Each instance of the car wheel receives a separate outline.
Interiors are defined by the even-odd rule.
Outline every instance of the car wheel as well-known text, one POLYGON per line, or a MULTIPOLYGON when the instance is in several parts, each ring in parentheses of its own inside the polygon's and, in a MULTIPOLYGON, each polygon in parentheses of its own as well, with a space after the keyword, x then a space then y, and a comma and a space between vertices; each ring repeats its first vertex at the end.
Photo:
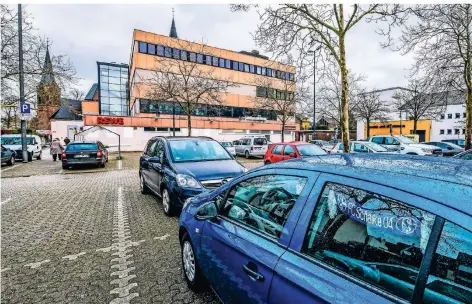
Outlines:
POLYGON ((266 165, 270 165, 272 163, 270 161, 266 161, 265 164, 266 165))
POLYGON ((249 151, 245 151, 245 158, 247 159, 251 158, 250 157, 249 151))
POLYGON ((168 190, 165 187, 162 191, 162 196, 161 194, 163 208, 164 214, 167 216, 172 216, 173 214, 173 208, 168 190))
POLYGON ((37 160, 41 160, 42 156, 42 152, 40 152, 40 153, 36 158, 37 160))
POLYGON ((145 182, 144 178, 142 174, 140 174, 140 189, 142 194, 149 194, 150 192, 148 187, 145 182))
POLYGON ((199 292, 205 290, 207 286, 207 283, 201 272, 197 261, 194 252, 194 248, 189 236, 185 233, 181 241, 181 249, 182 265, 184 276, 188 286, 191 290, 195 292, 199 292))
POLYGON ((15 164, 15 157, 12 155, 10 159, 7 163, 7 164, 12 166, 13 165, 15 164))
POLYGON ((405 154, 409 155, 419 155, 417 153, 409 152, 405 154))
POLYGON ((65 165, 62 165, 62 169, 65 170, 67 170, 69 167, 65 165))
POLYGON ((33 153, 32 152, 28 152, 28 157, 27 155, 28 159, 27 158, 28 162, 31 162, 33 159, 33 153))

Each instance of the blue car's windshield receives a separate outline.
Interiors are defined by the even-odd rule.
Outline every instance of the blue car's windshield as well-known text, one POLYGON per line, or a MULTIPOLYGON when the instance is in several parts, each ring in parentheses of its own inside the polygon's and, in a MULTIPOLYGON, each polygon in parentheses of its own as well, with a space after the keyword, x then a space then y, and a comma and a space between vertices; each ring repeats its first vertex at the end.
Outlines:
POLYGON ((204 140, 174 140, 169 142, 170 149, 171 151, 171 155, 174 162, 183 162, 202 161, 225 160, 232 159, 228 152, 216 141, 204 140))
MULTIPOLYGON (((1 144, 4 145, 20 145, 22 144, 20 135, 16 137, 2 137, 1 140, 1 144)), ((33 143, 33 137, 27 137, 27 145, 32 145, 33 143)))

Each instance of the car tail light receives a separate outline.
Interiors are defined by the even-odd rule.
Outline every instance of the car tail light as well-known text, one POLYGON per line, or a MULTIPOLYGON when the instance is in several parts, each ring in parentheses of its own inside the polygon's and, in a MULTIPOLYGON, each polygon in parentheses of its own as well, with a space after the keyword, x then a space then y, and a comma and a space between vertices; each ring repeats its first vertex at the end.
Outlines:
POLYGON ((254 147, 251 146, 250 150, 252 150, 250 151, 254 150, 254 147))
POLYGON ((61 158, 66 159, 67 157, 65 152, 62 152, 61 154, 61 158))
POLYGON ((102 157, 103 156, 103 152, 102 151, 98 151, 97 153, 97 157, 102 157))

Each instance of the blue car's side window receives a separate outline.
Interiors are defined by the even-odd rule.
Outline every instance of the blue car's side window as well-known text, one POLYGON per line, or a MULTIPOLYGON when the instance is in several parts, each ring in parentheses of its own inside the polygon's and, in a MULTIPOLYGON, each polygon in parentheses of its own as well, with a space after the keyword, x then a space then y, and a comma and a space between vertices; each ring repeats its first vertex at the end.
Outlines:
POLYGON ((327 183, 324 188, 320 199, 312 216, 304 242, 302 253, 339 270, 406 300, 411 300, 415 283, 435 218, 432 214, 399 201, 370 192, 334 183, 327 183))
POLYGON ((431 267, 424 295, 423 302, 428 304, 459 301, 465 303, 472 303, 472 232, 450 222, 446 222, 443 229, 431 267))
POLYGON ((220 213, 221 215, 237 221, 262 233, 274 238, 279 239, 286 221, 295 203, 307 182, 307 178, 294 176, 280 175, 264 175, 245 180, 233 186, 230 191, 226 201, 220 213))

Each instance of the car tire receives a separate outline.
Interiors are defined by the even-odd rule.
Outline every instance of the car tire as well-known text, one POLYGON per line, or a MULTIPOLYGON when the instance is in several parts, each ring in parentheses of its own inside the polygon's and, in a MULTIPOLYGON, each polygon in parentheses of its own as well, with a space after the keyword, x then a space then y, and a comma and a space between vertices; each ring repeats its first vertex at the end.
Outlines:
POLYGON ((409 152, 405 154, 409 155, 419 155, 417 153, 409 152))
POLYGON ((145 182, 144 178, 143 178, 142 174, 138 175, 140 176, 140 189, 142 194, 150 194, 150 191, 148 187, 145 182))
POLYGON ((245 158, 247 159, 251 158, 250 157, 249 151, 245 151, 245 158))
POLYGON ((196 257, 194 253, 194 248, 188 233, 185 233, 181 240, 181 255, 182 267, 187 285, 192 291, 196 292, 200 292, 206 290, 208 286, 207 282, 200 270, 196 257))
POLYGON ((174 211, 174 207, 172 204, 168 190, 165 188, 164 188, 161 193, 161 198, 164 214, 169 217, 173 215, 174 211))
POLYGON ((32 162, 33 158, 33 153, 32 152, 28 152, 28 154, 27 158, 28 162, 32 162))
POLYGON ((15 157, 12 155, 10 159, 7 163, 7 165, 13 166, 15 163, 15 157))
POLYGON ((265 164, 266 165, 270 165, 272 163, 270 161, 266 161, 265 164))
POLYGON ((67 170, 69 167, 65 165, 62 165, 62 169, 65 170, 67 170))
POLYGON ((40 153, 36 158, 37 160, 41 160, 42 156, 42 152, 40 152, 40 153))

